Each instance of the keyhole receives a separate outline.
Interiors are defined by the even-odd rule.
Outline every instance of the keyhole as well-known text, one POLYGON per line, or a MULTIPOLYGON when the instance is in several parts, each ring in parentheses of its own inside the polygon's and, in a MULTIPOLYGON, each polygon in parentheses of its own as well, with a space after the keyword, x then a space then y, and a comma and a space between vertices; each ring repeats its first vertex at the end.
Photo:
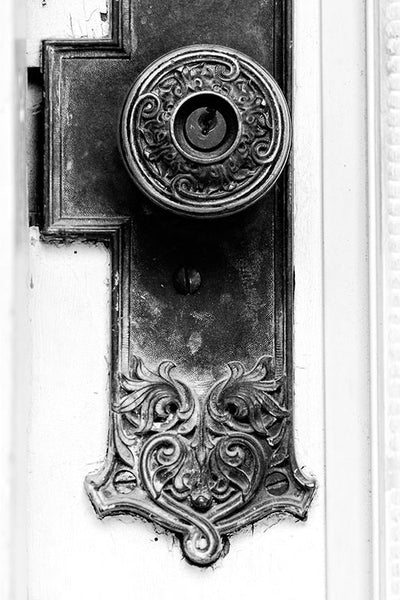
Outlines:
POLYGON ((225 118, 219 110, 209 105, 205 105, 194 109, 187 117, 185 125, 185 132, 189 143, 193 148, 205 151, 210 151, 219 146, 223 141, 227 132, 227 123, 225 118))
POLYGON ((217 112, 215 108, 210 107, 206 107, 205 111, 201 114, 198 120, 198 123, 202 131, 202 135, 208 135, 209 132, 214 129, 217 125, 218 120, 216 116, 217 112))
POLYGON ((234 144, 238 143, 239 137, 239 116, 233 104, 224 97, 212 92, 199 92, 191 95, 183 101, 171 118, 171 131, 174 142, 183 155, 194 162, 205 163, 212 163, 224 159, 233 149, 234 144))

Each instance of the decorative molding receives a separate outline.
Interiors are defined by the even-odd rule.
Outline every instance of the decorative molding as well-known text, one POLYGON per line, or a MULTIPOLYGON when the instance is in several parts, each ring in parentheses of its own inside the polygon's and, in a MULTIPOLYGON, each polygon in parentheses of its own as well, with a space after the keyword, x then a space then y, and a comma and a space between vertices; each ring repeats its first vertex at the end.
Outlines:
POLYGON ((262 357, 249 372, 239 361, 227 365, 228 377, 217 381, 206 394, 197 397, 188 385, 176 378, 173 372, 175 365, 169 361, 161 363, 156 372, 149 371, 140 359, 135 357, 130 376, 121 375, 119 395, 114 403, 109 448, 105 465, 98 475, 87 477, 86 485, 89 496, 100 516, 126 512, 145 516, 180 534, 184 556, 193 564, 207 567, 219 558, 227 544, 227 535, 274 512, 290 513, 304 520, 315 489, 315 482, 304 479, 296 463, 294 454, 291 404, 286 397, 285 378, 274 379, 271 357, 262 357))
POLYGON ((370 0, 369 5, 369 101, 370 107, 369 130, 370 137, 369 144, 370 215, 371 221, 370 235, 371 297, 371 371, 373 387, 372 424, 374 523, 374 553, 375 597, 381 600, 397 600, 400 595, 400 333, 400 136, 400 2, 396 0, 370 0))

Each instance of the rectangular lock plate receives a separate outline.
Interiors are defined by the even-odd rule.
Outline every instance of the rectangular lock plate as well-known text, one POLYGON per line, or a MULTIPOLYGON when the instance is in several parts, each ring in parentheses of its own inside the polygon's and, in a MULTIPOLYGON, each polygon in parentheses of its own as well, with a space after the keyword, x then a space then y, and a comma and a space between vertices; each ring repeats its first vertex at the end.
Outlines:
POLYGON ((113 0, 111 16, 112 37, 105 41, 44 42, 45 134, 45 188, 43 236, 45 240, 82 238, 107 242, 112 252, 112 354, 109 447, 103 470, 87 477, 86 488, 99 517, 127 513, 143 516, 175 532, 181 540, 184 556, 195 565, 207 566, 222 556, 229 534, 272 513, 286 512, 304 520, 316 485, 302 475, 295 461, 293 442, 293 327, 292 216, 290 166, 277 178, 276 160, 282 132, 279 94, 273 95, 275 80, 291 105, 291 1, 262 0, 177 2, 113 0), (262 189, 266 168, 274 184, 258 201, 239 213, 205 220, 166 210, 145 197, 170 185, 169 200, 182 202, 169 174, 196 177, 194 201, 184 182, 180 192, 191 206, 205 206, 239 193, 244 200, 262 189), (123 144, 142 168, 141 174, 155 173, 153 183, 133 182, 123 144), (167 74, 145 87, 159 68, 159 62, 140 79, 141 72, 167 52, 174 53, 164 65, 167 74), (236 144, 236 159, 220 175, 224 145, 236 144), (197 47, 188 65, 179 63, 180 47, 197 47), (264 72, 271 94, 264 103, 261 83, 251 75, 264 72), (207 143, 222 155, 200 167, 207 143), (213 58, 220 46, 233 49, 227 65, 213 58), (231 110, 239 122, 230 143, 231 110), (167 152, 176 132, 178 151, 172 155, 167 152), (181 108, 187 100, 198 102, 185 111, 181 108), (248 179, 255 190, 241 193, 248 179), (137 101, 135 89, 147 90, 137 101))

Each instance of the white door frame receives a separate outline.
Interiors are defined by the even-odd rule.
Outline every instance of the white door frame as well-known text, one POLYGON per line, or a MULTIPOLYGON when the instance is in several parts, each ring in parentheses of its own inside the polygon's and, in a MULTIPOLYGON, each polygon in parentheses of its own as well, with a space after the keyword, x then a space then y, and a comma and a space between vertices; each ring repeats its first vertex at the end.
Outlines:
POLYGON ((384 600, 396 600, 400 595, 400 366, 400 191, 400 2, 387 0, 370 0, 367 4, 368 77, 369 191, 370 220, 369 235, 371 386, 371 430, 372 474, 374 574, 374 597, 384 600))

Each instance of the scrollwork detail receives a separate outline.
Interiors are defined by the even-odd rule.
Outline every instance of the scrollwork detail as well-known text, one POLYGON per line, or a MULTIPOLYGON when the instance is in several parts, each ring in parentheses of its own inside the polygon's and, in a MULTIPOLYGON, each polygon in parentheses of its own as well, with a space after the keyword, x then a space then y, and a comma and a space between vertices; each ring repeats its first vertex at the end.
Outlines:
POLYGON ((199 564, 209 564, 217 559, 223 548, 221 536, 216 525, 221 518, 243 508, 258 494, 266 464, 271 468, 283 462, 287 455, 282 446, 288 431, 289 412, 285 405, 285 378, 274 378, 271 357, 262 357, 249 372, 240 362, 227 364, 228 376, 220 380, 203 397, 197 397, 190 388, 174 375, 174 363, 167 361, 162 362, 155 373, 147 369, 141 360, 135 356, 129 376, 120 375, 120 394, 113 406, 116 448, 120 461, 131 466, 132 445, 136 444, 137 470, 142 486, 155 503, 182 521, 185 531, 182 546, 188 559, 199 564))
POLYGON ((141 154, 147 160, 152 173, 178 198, 207 198, 224 195, 245 184, 260 171, 262 166, 272 161, 277 147, 277 138, 274 134, 274 128, 279 127, 279 113, 272 98, 268 98, 252 79, 241 70, 237 61, 227 61, 225 65, 209 63, 199 61, 176 69, 157 84, 152 93, 147 93, 137 99, 133 109, 134 120, 140 133, 140 137, 137 143, 141 154), (241 116, 243 132, 237 149, 220 164, 199 165, 181 155, 173 142, 169 128, 169 123, 176 105, 184 96, 201 91, 212 91, 228 97, 235 103, 241 116))
POLYGON ((125 105, 121 128, 123 153, 129 170, 138 184, 149 197, 171 209, 178 209, 194 215, 205 213, 233 212, 256 200, 272 186, 287 160, 291 138, 290 116, 285 98, 274 79, 259 65, 247 57, 225 48, 203 46, 183 49, 164 57, 133 87, 125 105), (239 134, 231 148, 209 161, 186 155, 175 138, 173 124, 178 108, 197 94, 216 94, 231 105, 239 120, 239 134))
POLYGON ((166 431, 173 428, 179 423, 188 423, 194 411, 194 402, 190 390, 186 385, 174 378, 171 372, 175 366, 173 362, 166 361, 160 364, 157 375, 153 373, 144 366, 142 359, 134 357, 130 378, 122 374, 120 387, 122 394, 114 405, 114 412, 129 421, 131 432, 137 435, 144 435, 148 433, 166 431))
POLYGON ((93 503, 103 515, 127 512, 142 515, 174 531, 180 536, 183 553, 190 562, 200 566, 210 565, 222 555, 227 541, 226 535, 277 510, 294 513, 298 518, 304 518, 315 487, 302 476, 294 460, 292 440, 291 411, 284 374, 276 375, 272 357, 262 356, 249 371, 241 362, 228 362, 226 375, 200 394, 175 374, 175 365, 170 361, 164 361, 154 370, 148 369, 139 357, 134 357, 129 375, 120 374, 118 392, 112 407, 112 425, 108 458, 101 474, 87 481, 87 487, 93 503))

